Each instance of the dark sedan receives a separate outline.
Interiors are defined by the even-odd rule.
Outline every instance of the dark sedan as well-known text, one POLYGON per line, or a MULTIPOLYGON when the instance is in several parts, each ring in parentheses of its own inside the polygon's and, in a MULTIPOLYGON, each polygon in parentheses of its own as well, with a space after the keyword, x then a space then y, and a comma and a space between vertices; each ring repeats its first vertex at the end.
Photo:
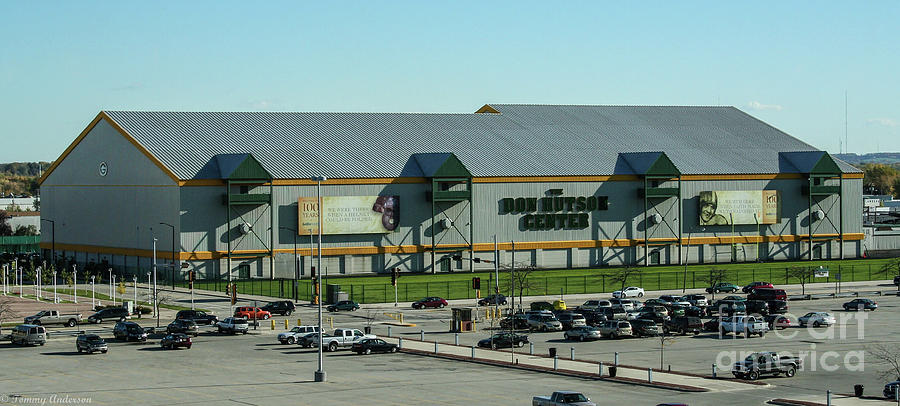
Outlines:
POLYGON ((364 339, 352 345, 351 350, 361 355, 364 354, 370 354, 374 352, 388 352, 392 353, 398 351, 398 346, 395 344, 388 343, 381 339, 374 338, 376 339, 364 339))
POLYGON ((161 348, 166 349, 172 349, 179 348, 183 347, 189 349, 191 348, 192 344, 191 338, 185 334, 181 333, 175 333, 171 334, 167 334, 164 338, 160 340, 160 344, 161 348))
POLYGON ((448 305, 448 303, 445 299, 438 297, 427 297, 420 300, 416 301, 412 303, 412 309, 433 308, 442 308, 448 305))
POLYGON ((878 307, 877 302, 870 299, 857 298, 843 304, 844 311, 857 310, 876 310, 878 307))
POLYGON ((520 313, 509 317, 504 318, 500 322, 500 327, 504 329, 510 329, 508 328, 519 329, 527 329, 529 326, 525 314, 520 313))
POLYGON ((493 348, 491 349, 503 348, 522 347, 524 344, 529 342, 527 336, 511 333, 497 333, 490 337, 479 341, 477 345, 484 348, 493 348))
POLYGON ((478 306, 495 305, 507 305, 507 299, 504 295, 500 294, 493 294, 478 300, 478 306))
POLYGON ((359 304, 353 301, 349 300, 343 300, 331 305, 327 306, 327 310, 330 312, 342 311, 354 311, 360 308, 359 304))
POLYGON ((215 325, 218 321, 218 317, 214 315, 205 313, 206 312, 195 310, 182 310, 177 313, 175 318, 179 320, 189 320, 194 322, 199 325, 215 325))
POLYGON ((190 320, 186 320, 182 319, 180 320, 176 319, 166 327, 166 333, 180 333, 193 335, 195 337, 199 335, 199 326, 194 322, 190 320))

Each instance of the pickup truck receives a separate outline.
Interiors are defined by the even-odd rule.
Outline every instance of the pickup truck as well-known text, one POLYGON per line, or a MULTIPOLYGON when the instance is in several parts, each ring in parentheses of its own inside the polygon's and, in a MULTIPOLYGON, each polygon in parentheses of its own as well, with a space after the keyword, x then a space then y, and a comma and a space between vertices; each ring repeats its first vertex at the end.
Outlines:
POLYGON ((566 405, 577 406, 597 406, 592 401, 580 392, 566 391, 555 391, 550 397, 542 396, 537 396, 533 397, 532 406, 562 406, 566 405))
POLYGON ((77 314, 73 313, 69 314, 62 314, 55 310, 43 310, 34 315, 26 317, 24 320, 25 324, 44 325, 63 324, 69 327, 73 327, 77 324, 81 322, 82 318, 81 314, 77 314))
MULTIPOLYGON (((357 329, 335 329, 332 335, 323 336, 322 341, 323 349, 327 349, 329 351, 335 351, 339 348, 350 348, 355 343, 363 339, 370 338, 377 338, 377 336, 370 334, 365 334, 361 331, 357 329)), ((313 347, 317 347, 319 343, 315 340, 313 343, 313 347)))
POLYGON ((721 339, 728 333, 733 333, 736 335, 743 334, 748 338, 754 334, 758 334, 762 338, 768 330, 768 325, 763 319, 759 319, 753 316, 738 315, 727 317, 722 319, 719 324, 719 334, 721 339))
POLYGON ((787 377, 793 377, 797 371, 801 366, 802 360, 796 357, 784 356, 780 356, 775 352, 756 352, 747 356, 744 361, 735 363, 732 372, 736 378, 743 379, 756 380, 762 375, 768 375, 777 376, 783 373, 787 377))

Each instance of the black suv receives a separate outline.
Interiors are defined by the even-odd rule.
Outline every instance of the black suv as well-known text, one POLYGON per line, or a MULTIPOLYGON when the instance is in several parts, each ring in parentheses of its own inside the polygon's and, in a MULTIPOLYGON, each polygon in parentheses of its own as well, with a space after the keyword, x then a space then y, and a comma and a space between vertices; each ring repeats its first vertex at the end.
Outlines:
POLYGON ((630 321, 632 328, 632 335, 635 337, 658 336, 662 333, 663 330, 657 322, 653 320, 645 319, 635 319, 630 321))
POLYGON ((198 324, 207 325, 213 325, 218 321, 218 317, 214 315, 208 314, 202 311, 194 310, 180 310, 176 315, 176 319, 181 320, 189 320, 194 322, 198 324))
POLYGON ((278 314, 284 316, 290 316, 295 309, 295 304, 291 301, 277 301, 273 302, 270 302, 260 309, 268 311, 273 314, 278 314))
POLYGON ((782 314, 787 313, 789 307, 787 301, 781 300, 771 300, 767 302, 770 314, 782 314))
POLYGON ((699 334, 703 329, 703 323, 699 317, 688 317, 680 316, 672 318, 665 323, 664 328, 665 333, 676 333, 684 335, 691 333, 695 335, 699 334))
POLYGON ((95 334, 82 334, 77 337, 76 342, 76 349, 79 353, 84 352, 91 354, 96 351, 106 354, 108 350, 108 344, 99 336, 95 334))
POLYGON ((131 318, 126 308, 118 307, 116 308, 109 308, 103 309, 99 311, 88 317, 89 322, 98 324, 106 320, 124 321, 131 318))
POLYGON ((190 320, 176 319, 171 323, 167 326, 166 331, 168 334, 177 333, 181 333, 191 335, 197 337, 199 333, 199 329, 198 325, 194 322, 190 320))
POLYGON ((128 341, 134 340, 137 341, 146 341, 148 335, 144 329, 136 323, 132 322, 118 322, 113 329, 113 334, 116 339, 120 339, 128 341))
POLYGON ((770 312, 769 306, 766 301, 758 300, 748 300, 744 302, 746 309, 746 314, 758 314, 763 316, 767 316, 770 312))

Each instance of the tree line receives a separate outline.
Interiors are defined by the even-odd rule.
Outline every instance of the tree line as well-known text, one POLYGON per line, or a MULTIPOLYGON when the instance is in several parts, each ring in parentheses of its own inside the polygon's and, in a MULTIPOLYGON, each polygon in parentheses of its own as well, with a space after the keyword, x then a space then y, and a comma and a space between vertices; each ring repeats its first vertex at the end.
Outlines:
POLYGON ((890 195, 900 199, 900 163, 887 164, 868 163, 857 166, 864 172, 863 189, 863 193, 867 194, 890 195))

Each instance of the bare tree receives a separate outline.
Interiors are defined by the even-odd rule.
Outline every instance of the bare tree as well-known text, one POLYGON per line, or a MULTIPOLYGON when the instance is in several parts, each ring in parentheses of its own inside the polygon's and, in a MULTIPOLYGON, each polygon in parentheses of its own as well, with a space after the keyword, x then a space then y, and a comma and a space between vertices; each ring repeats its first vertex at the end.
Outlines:
POLYGON ((894 346, 883 344, 875 344, 867 348, 867 353, 874 357, 877 364, 885 365, 885 368, 879 371, 880 378, 890 380, 900 380, 900 349, 894 346))
POLYGON ((367 309, 365 318, 366 322, 366 326, 370 329, 374 323, 377 319, 379 312, 380 311, 374 310, 368 310, 367 309))
POLYGON ((660 347, 660 365, 659 369, 663 371, 664 365, 664 350, 665 346, 670 344, 675 341, 676 337, 670 336, 662 333, 659 335, 660 347))
MULTIPOLYGON (((513 266, 507 265, 501 265, 501 272, 508 274, 512 272, 512 280, 514 290, 513 294, 518 294, 519 300, 519 308, 523 308, 523 297, 525 291, 531 291, 539 287, 529 277, 540 268, 529 263, 519 262, 513 266)), ((502 289, 506 291, 510 290, 510 279, 504 278, 501 273, 500 277, 502 289)), ((512 297, 513 303, 515 306, 515 297, 512 297)))
POLYGON ((615 270, 610 277, 611 283, 616 284, 620 284, 621 286, 620 290, 624 290, 629 279, 640 274, 643 269, 630 266, 624 266, 626 267, 619 268, 615 270))
POLYGON ((798 280, 801 285, 802 295, 805 295, 805 284, 812 280, 815 271, 807 267, 799 266, 793 266, 786 269, 786 273, 788 278, 793 278, 798 280))
POLYGON ((723 269, 714 269, 709 270, 706 274, 701 275, 700 280, 705 283, 712 288, 711 291, 712 299, 715 299, 715 287, 719 284, 725 281, 727 275, 727 271, 723 269))
MULTIPOLYGON (((887 262, 879 269, 878 274, 882 274, 894 277, 900 277, 900 258, 893 258, 887 262)), ((898 291, 900 291, 900 284, 897 284, 898 288, 898 291)))
POLYGON ((0 326, 5 319, 11 319, 17 317, 18 313, 13 309, 12 305, 13 301, 10 297, 4 296, 0 296, 0 326))

